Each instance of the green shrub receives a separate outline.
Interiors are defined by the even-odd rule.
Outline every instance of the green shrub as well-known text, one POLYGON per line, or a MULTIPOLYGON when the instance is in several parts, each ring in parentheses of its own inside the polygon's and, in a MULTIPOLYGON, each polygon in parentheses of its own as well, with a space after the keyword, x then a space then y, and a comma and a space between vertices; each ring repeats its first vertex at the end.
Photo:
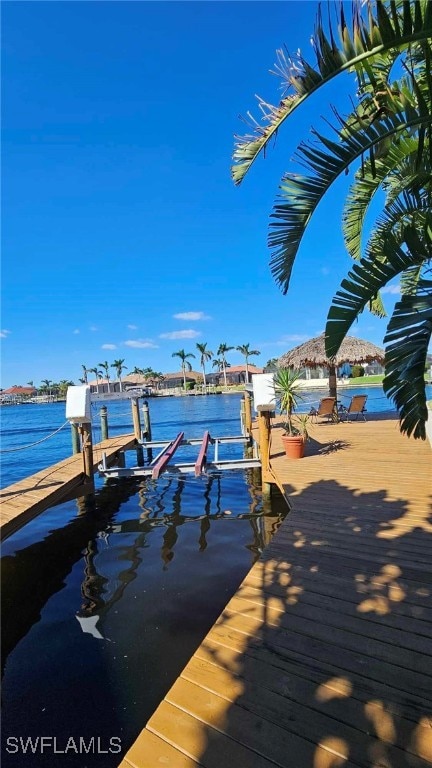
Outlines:
POLYGON ((351 374, 351 378, 356 378, 364 376, 365 370, 364 372, 364 368, 360 365, 353 365, 352 368, 351 374))

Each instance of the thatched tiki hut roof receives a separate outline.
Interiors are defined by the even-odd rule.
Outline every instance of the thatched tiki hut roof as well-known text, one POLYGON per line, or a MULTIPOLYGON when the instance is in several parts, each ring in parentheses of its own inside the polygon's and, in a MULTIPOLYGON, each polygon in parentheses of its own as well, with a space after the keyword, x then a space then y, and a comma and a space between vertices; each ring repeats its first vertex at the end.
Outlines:
POLYGON ((325 350, 325 333, 311 339, 287 352, 278 359, 278 366, 299 368, 306 367, 314 368, 319 367, 327 367, 329 371, 329 385, 330 395, 336 397, 336 367, 345 363, 356 364, 372 362, 384 362, 385 355, 384 350, 369 342, 352 336, 346 336, 342 343, 337 355, 331 359, 327 358, 325 350))

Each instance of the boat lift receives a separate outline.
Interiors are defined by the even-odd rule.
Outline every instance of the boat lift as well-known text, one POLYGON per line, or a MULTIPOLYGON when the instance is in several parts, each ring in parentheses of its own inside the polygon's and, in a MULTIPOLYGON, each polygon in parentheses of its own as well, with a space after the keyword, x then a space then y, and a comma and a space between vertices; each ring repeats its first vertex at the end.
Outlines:
POLYGON ((124 477, 149 476, 154 480, 159 478, 162 473, 175 474, 194 473, 196 477, 223 470, 261 468, 261 461, 258 457, 256 444, 254 448, 254 456, 250 458, 221 460, 219 456, 219 446, 225 444, 240 443, 244 445, 249 444, 249 438, 242 435, 238 436, 212 437, 207 430, 201 438, 186 439, 183 432, 179 432, 173 440, 146 441, 141 439, 139 443, 145 449, 161 448, 160 453, 146 466, 125 467, 115 466, 108 466, 106 456, 102 453, 102 461, 98 466, 99 475, 106 477, 124 477), (176 452, 181 446, 201 446, 195 462, 188 462, 170 463, 176 452), (213 445, 213 455, 212 460, 208 460, 209 445, 213 445))

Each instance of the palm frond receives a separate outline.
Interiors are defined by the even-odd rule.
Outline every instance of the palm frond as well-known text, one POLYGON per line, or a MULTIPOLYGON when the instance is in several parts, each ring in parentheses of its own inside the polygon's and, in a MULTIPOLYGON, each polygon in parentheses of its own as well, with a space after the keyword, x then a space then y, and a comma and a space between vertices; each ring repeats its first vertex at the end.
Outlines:
POLYGON ((387 395, 393 399, 399 412, 401 431, 420 439, 426 439, 425 424, 428 417, 427 411, 424 374, 428 347, 432 333, 432 282, 423 281, 424 295, 404 295, 396 305, 384 340, 386 344, 385 365, 386 374, 382 385, 387 395))
POLYGON ((377 145, 385 138, 414 129, 421 125, 432 125, 432 116, 429 110, 417 109, 410 104, 406 110, 388 116, 381 122, 372 124, 360 131, 353 131, 340 142, 333 141, 313 131, 319 142, 318 146, 302 143, 299 148, 299 153, 313 172, 313 176, 302 176, 295 174, 288 174, 282 179, 279 196, 271 216, 273 220, 270 226, 269 243, 272 254, 270 263, 272 273, 285 294, 288 290, 293 264, 306 227, 319 202, 333 183, 354 161, 377 145))
POLYGON ((349 191, 344 207, 342 222, 342 229, 346 247, 351 257, 357 260, 361 258, 361 246, 363 226, 369 206, 375 194, 380 187, 385 185, 387 178, 392 174, 409 159, 414 163, 418 144, 415 137, 405 134, 400 136, 398 142, 392 143, 385 155, 375 160, 375 174, 372 173, 370 162, 366 161, 356 173, 355 179, 349 191))
MULTIPOLYGON (((375 15, 371 12, 372 4, 368 4, 369 12, 367 20, 362 17, 357 2, 349 30, 342 3, 338 12, 338 45, 330 23, 329 34, 325 33, 320 14, 312 40, 317 60, 315 66, 310 65, 300 53, 295 56, 289 56, 283 50, 278 51, 277 73, 281 75, 287 94, 276 107, 258 96, 258 105, 262 115, 262 123, 248 114, 253 133, 241 137, 237 135, 233 157, 232 176, 236 185, 240 184, 254 161, 276 135, 283 122, 312 94, 343 71, 356 69, 358 75, 366 70, 368 60, 375 62, 378 79, 381 54, 396 48, 401 50, 410 43, 425 41, 432 35, 432 14, 427 0, 415 0, 415 14, 411 13, 410 2, 393 1, 389 12, 379 0, 375 4, 375 15)), ((370 83, 374 82, 369 72, 370 83)))
POLYGON ((410 223, 415 223, 417 228, 422 232, 429 218, 429 211, 432 209, 430 196, 404 191, 401 195, 390 204, 385 206, 382 213, 377 220, 376 225, 370 235, 366 248, 366 255, 371 257, 380 258, 383 245, 387 237, 388 233, 392 232, 397 237, 400 232, 402 232, 403 227, 410 223))
POLYGON ((373 296, 393 278, 414 266, 424 264, 428 257, 424 244, 419 246, 416 231, 410 226, 403 232, 402 241, 407 248, 403 248, 393 235, 389 235, 383 247, 384 260, 377 261, 373 258, 365 257, 358 263, 354 264, 347 277, 342 281, 340 290, 336 293, 329 311, 326 327, 326 354, 330 357, 336 355, 345 336, 356 318, 373 296))

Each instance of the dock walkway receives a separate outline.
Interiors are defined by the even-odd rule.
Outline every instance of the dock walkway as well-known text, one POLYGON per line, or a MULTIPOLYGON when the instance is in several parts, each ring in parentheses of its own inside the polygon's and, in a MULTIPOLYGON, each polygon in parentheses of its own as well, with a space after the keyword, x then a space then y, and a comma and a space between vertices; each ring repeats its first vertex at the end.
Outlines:
MULTIPOLYGON (((0 516, 0 532, 2 541, 43 511, 52 506, 65 500, 72 493, 77 492, 82 486, 83 494, 88 491, 84 485, 85 477, 83 471, 83 455, 79 453, 67 458, 16 483, 0 490, 1 511, 0 516)), ((108 462, 114 460, 120 452, 132 448, 136 443, 134 435, 129 434, 106 439, 93 447, 94 470, 102 459, 102 451, 106 454, 108 462)))
POLYGON ((292 510, 266 550, 254 566, 121 763, 121 768, 190 768, 201 765, 205 768, 336 768, 340 766, 362 766, 369 768, 425 768, 432 765, 432 575, 430 549, 432 540, 431 493, 431 452, 429 444, 401 436, 396 419, 375 414, 366 422, 315 425, 305 459, 292 462, 284 457, 280 437, 282 430, 275 420, 271 444, 271 474, 263 479, 277 483, 289 498, 292 510))

